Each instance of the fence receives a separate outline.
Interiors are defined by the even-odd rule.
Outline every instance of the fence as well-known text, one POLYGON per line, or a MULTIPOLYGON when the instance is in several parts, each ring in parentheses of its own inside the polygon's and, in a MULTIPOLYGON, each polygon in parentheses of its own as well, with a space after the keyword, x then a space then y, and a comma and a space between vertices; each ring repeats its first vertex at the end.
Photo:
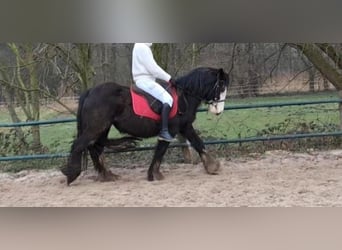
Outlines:
MULTIPOLYGON (((310 138, 319 137, 338 136, 342 136, 342 131, 335 131, 333 132, 312 133, 292 134, 283 135, 267 136, 253 137, 234 139, 227 139, 203 141, 207 145, 218 144, 240 143, 249 142, 263 141, 286 140, 291 139, 310 138)), ((287 107, 288 106, 313 105, 322 104, 337 103, 342 104, 342 99, 334 99, 332 100, 302 101, 288 102, 268 103, 264 104, 242 105, 238 105, 226 106, 224 110, 258 109, 261 108, 287 107)), ((60 153, 56 154, 48 154, 30 155, 12 156, 0 157, 0 161, 11 161, 24 160, 41 159, 56 158, 67 157, 70 153, 60 153)), ((36 126, 53 124, 74 122, 76 121, 73 117, 68 119, 63 119, 47 121, 30 122, 18 123, 4 124, 0 124, 0 128, 3 127, 12 127, 31 126, 38 125, 36 126)), ((153 150, 155 146, 142 146, 135 148, 123 150, 119 152, 140 151, 149 150, 153 150)), ((170 145, 171 148, 180 147, 188 145, 184 143, 174 143, 170 145)), ((206 111, 206 109, 199 109, 198 112, 202 112, 206 111)))

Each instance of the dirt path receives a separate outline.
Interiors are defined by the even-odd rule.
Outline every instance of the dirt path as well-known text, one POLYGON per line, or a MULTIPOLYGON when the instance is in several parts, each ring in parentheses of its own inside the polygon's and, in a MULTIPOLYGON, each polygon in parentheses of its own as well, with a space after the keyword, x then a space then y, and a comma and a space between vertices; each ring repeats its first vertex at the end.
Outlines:
POLYGON ((194 165, 186 164, 163 164, 162 169, 166 180, 151 182, 146 181, 147 166, 130 166, 123 168, 112 168, 112 171, 122 177, 119 181, 110 183, 101 183, 93 180, 94 172, 88 170, 69 187, 63 182, 64 178, 59 171, 23 171, 16 174, 0 173, 0 206, 19 206, 38 207, 56 206, 60 207, 69 206, 85 206, 102 207, 106 206, 119 207, 125 206, 144 207, 148 206, 157 207, 168 206, 175 207, 203 207, 278 206, 284 207, 293 206, 342 206, 342 150, 305 153, 292 153, 284 151, 271 151, 264 154, 228 160, 220 159, 222 168, 219 175, 210 176, 205 173, 201 164, 194 165))

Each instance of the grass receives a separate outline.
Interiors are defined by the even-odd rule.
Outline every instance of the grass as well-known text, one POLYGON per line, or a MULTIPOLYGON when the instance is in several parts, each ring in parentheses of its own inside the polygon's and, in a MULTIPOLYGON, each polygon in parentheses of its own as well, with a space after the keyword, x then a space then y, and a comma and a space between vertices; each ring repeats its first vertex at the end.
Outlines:
MULTIPOLYGON (((275 134, 300 133, 334 131, 339 127, 339 115, 337 103, 327 104, 281 107, 233 110, 227 110, 220 116, 216 116, 200 111, 194 124, 195 129, 199 131, 200 135, 204 140, 217 139, 232 139, 275 134)), ((47 125, 41 126, 41 139, 43 144, 47 149, 47 153, 56 153, 69 152, 71 144, 75 136, 76 132, 75 123, 63 123, 59 124, 47 125)), ((230 99, 226 102, 226 106, 231 106, 245 104, 253 104, 283 102, 337 99, 337 94, 327 93, 321 93, 319 94, 304 95, 281 97, 265 97, 238 99, 230 99)), ((59 114, 48 110, 43 110, 41 114, 41 120, 47 120, 61 118, 59 114)), ((10 118, 6 110, 0 109, 0 123, 10 123, 10 118)), ((157 138, 152 138, 141 141, 140 145, 154 145, 157 138)), ((121 137, 121 135, 113 128, 110 133, 110 137, 121 137)), ((0 132, 7 130, 0 127, 0 132)))
MULTIPOLYGON (((337 128, 339 125, 338 103, 330 104, 308 105, 302 106, 291 106, 267 108, 244 109, 236 110, 226 110, 223 115, 218 117, 204 113, 198 113, 195 125, 201 133, 203 138, 227 138, 232 139, 256 136, 267 133, 272 134, 302 132, 309 132, 313 130, 327 131, 329 129, 337 128)), ((338 97, 331 94, 318 94, 316 95, 293 96, 287 97, 265 97, 242 99, 234 99, 226 101, 226 106, 267 103, 322 100, 335 99, 338 97)))

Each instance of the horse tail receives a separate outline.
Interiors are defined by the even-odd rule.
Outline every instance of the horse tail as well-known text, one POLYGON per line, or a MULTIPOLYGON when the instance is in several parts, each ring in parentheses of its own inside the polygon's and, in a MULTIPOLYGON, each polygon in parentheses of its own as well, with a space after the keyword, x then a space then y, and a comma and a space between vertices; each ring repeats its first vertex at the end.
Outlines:
MULTIPOLYGON (((82 124, 82 112, 84 104, 85 101, 89 94, 90 90, 87 90, 80 95, 78 108, 77 113, 77 138, 78 138, 82 135, 83 131, 82 124)), ((88 151, 86 148, 82 153, 82 157, 81 166, 82 170, 86 170, 87 169, 88 159, 87 155, 88 151)))
POLYGON ((77 114, 77 139, 82 133, 82 112, 85 100, 88 96, 89 94, 89 90, 86 91, 80 95, 78 107, 77 114))

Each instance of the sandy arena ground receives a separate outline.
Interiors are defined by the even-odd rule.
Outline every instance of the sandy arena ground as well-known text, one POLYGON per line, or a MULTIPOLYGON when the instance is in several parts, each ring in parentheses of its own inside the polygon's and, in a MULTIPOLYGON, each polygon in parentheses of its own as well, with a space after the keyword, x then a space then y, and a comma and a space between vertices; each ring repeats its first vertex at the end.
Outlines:
POLYGON ((229 160, 219 159, 221 163, 221 170, 219 175, 210 176, 206 174, 201 164, 163 164, 161 168, 166 180, 161 181, 147 182, 146 177, 148 162, 145 166, 129 165, 121 168, 117 167, 110 168, 113 172, 120 175, 121 179, 115 182, 105 183, 94 181, 95 174, 92 169, 85 172, 69 187, 66 186, 64 177, 58 170, 42 171, 24 171, 14 174, 0 173, 0 206, 5 207, 19 206, 17 207, 64 207, 68 206, 79 207, 89 206, 94 207, 218 207, 239 207, 243 206, 254 207, 292 207, 296 206, 305 207, 317 206, 322 207, 342 206, 342 149, 333 151, 304 153, 293 153, 285 151, 269 151, 262 155, 258 154, 247 157, 234 158, 229 160))

